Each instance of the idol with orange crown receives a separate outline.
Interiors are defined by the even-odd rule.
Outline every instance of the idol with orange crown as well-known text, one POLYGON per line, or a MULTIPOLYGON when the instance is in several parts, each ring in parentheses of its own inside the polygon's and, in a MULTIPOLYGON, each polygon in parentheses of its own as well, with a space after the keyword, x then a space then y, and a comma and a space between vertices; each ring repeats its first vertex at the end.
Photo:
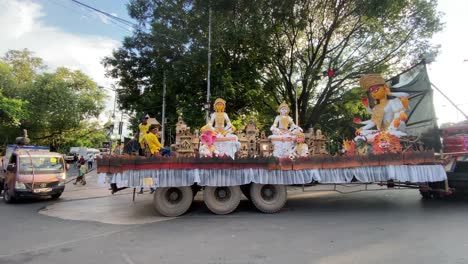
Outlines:
POLYGON ((211 114, 210 119, 206 125, 201 128, 201 132, 203 133, 206 131, 211 131, 216 137, 214 144, 216 151, 220 153, 220 156, 226 155, 234 159, 235 157, 235 153, 240 149, 240 144, 237 136, 233 134, 236 130, 236 129, 232 124, 225 110, 226 106, 226 101, 220 98, 217 98, 213 105, 215 112, 211 114))
POLYGON ((279 105, 278 110, 278 114, 275 118, 274 122, 270 129, 272 131, 272 135, 269 138, 273 144, 274 147, 273 152, 273 157, 284 157, 289 156, 291 150, 295 145, 296 135, 298 132, 302 132, 302 129, 294 123, 293 119, 289 115, 290 109, 288 105, 284 102, 279 105))
POLYGON ((366 108, 367 112, 371 114, 371 119, 363 121, 355 117, 354 123, 364 125, 356 131, 355 141, 362 140, 372 143, 375 137, 384 132, 389 135, 399 138, 407 135, 405 131, 406 127, 407 116, 405 112, 408 108, 408 94, 400 92, 398 93, 391 93, 388 85, 380 74, 370 74, 360 77, 360 86, 368 92, 375 103, 372 109, 369 106, 367 98, 363 98, 362 102, 366 108))

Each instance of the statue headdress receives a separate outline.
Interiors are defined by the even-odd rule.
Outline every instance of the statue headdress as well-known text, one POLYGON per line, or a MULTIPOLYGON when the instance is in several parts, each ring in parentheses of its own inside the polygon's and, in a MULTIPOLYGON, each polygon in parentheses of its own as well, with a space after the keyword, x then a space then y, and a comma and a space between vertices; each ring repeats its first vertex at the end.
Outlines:
POLYGON ((280 113, 281 108, 286 107, 288 111, 287 110, 287 114, 289 114, 290 110, 289 106, 284 100, 279 106, 277 110, 278 113, 280 113))
POLYGON ((383 77, 379 74, 366 74, 368 75, 363 75, 360 79, 360 84, 363 89, 368 90, 369 90, 370 87, 377 85, 386 85, 386 83, 383 77))
POLYGON ((367 91, 368 91, 370 87, 378 85, 386 86, 385 87, 387 95, 396 96, 394 97, 404 98, 403 103, 406 110, 409 106, 408 99, 404 97, 408 97, 408 94, 403 92, 391 92, 389 87, 383 77, 379 74, 366 74, 368 75, 363 75, 360 79, 360 83, 361 87, 367 91))
POLYGON ((296 141, 299 139, 303 139, 304 142, 305 140, 305 134, 302 132, 297 132, 295 133, 296 137, 296 141))
POLYGON ((220 103, 222 104, 225 109, 226 103, 226 101, 221 98, 217 98, 214 102, 213 104, 213 108, 217 109, 215 107, 215 106, 220 103))

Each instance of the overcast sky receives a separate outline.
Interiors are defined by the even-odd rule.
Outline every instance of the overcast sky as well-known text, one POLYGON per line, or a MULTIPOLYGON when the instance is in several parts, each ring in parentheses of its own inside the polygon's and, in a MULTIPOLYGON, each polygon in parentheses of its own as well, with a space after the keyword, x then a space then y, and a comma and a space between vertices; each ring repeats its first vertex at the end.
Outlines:
MULTIPOLYGON (((109 87, 114 81, 104 77, 104 69, 101 63, 102 58, 111 54, 112 50, 118 47, 124 36, 131 34, 128 28, 116 24, 102 16, 83 8, 69 0, 0 0, 0 54, 3 55, 8 49, 20 49, 27 48, 35 52, 36 56, 43 58, 46 65, 52 70, 59 66, 64 66, 73 69, 78 69, 90 76, 101 86, 109 87)), ((466 78, 468 74, 468 62, 467 33, 468 17, 466 13, 468 9, 468 0, 439 0, 438 10, 445 13, 443 20, 445 24, 445 29, 434 37, 433 42, 441 45, 441 51, 435 62, 428 66, 431 81, 442 90, 468 114, 468 86, 466 78)), ((459 113, 435 90, 435 104, 439 123, 462 121, 464 116, 459 113)), ((125 5, 127 0, 80 0, 83 2, 122 18, 129 20, 125 5)), ((114 100, 111 94, 108 98, 108 109, 112 109, 114 100)))

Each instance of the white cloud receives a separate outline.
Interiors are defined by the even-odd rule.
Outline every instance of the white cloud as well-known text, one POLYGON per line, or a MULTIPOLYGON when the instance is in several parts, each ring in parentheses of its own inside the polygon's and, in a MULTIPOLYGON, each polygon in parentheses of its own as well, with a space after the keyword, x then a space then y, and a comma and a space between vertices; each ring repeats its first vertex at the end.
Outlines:
MULTIPOLYGON (((63 66, 75 70, 80 70, 89 76, 101 86, 108 87, 115 83, 115 80, 105 77, 105 70, 101 62, 104 57, 111 55, 112 50, 116 48, 120 45, 119 41, 109 38, 93 35, 80 35, 67 32, 62 29, 55 26, 45 24, 42 19, 46 16, 41 5, 37 2, 26 0, 0 0, 0 35, 0 56, 2 56, 9 50, 14 49, 18 50, 26 48, 34 52, 36 56, 42 58, 50 71, 63 66)), ((99 120, 102 124, 107 121, 107 116, 114 106, 114 92, 105 91, 108 95, 106 102, 106 111, 100 116, 99 120)))
POLYGON ((63 66, 76 70, 80 70, 89 76, 100 85, 109 87, 115 81, 105 77, 105 71, 101 61, 105 56, 111 55, 112 50, 118 47, 120 43, 116 40, 104 37, 92 35, 80 35, 69 33, 57 27, 45 24, 42 19, 45 15, 40 4, 32 1, 4 0, 0 0, 0 43, 0 55, 11 49, 21 49, 26 48, 34 52, 36 56, 41 57, 50 70, 63 66))

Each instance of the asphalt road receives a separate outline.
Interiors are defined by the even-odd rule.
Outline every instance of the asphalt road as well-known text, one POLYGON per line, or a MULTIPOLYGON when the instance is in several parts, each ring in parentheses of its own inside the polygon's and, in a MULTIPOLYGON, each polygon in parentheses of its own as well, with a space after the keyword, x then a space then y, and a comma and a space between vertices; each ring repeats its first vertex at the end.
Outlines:
MULTIPOLYGON (((16 264, 31 263, 61 263, 74 264, 98 263, 127 264, 150 263, 270 263, 425 263, 468 263, 468 200, 424 201, 415 190, 357 193, 345 195, 334 193, 292 193, 285 208, 277 214, 269 215, 258 213, 245 199, 233 214, 225 216, 212 215, 200 200, 195 201, 188 214, 178 218, 146 224, 122 225, 105 224, 91 221, 72 221, 38 214, 39 210, 54 202, 49 200, 8 205, 0 202, 0 263, 16 264)), ((102 199, 108 198, 88 199, 90 209, 102 199)))

